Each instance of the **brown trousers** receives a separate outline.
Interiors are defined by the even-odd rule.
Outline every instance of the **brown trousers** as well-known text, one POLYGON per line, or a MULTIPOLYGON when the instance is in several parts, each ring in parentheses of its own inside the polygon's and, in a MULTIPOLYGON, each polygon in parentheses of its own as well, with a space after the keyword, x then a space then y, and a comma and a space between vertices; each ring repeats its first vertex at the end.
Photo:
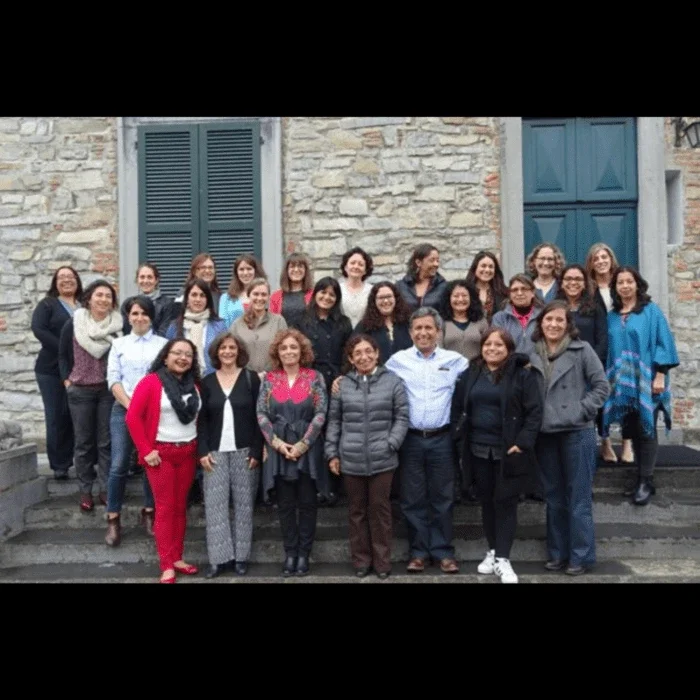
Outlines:
POLYGON ((392 519, 390 494, 394 471, 387 471, 370 477, 361 476, 343 475, 346 492, 349 500, 349 540, 353 568, 373 567, 376 573, 389 572, 391 568, 392 519))

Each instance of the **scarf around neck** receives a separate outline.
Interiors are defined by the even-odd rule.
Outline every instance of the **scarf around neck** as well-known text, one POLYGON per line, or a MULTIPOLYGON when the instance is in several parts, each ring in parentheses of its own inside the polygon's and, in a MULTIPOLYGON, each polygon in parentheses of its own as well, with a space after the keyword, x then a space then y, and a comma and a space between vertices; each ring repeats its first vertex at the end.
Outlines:
POLYGON ((149 293, 140 292, 140 295, 148 298, 155 303, 155 301, 161 297, 161 291, 159 287, 156 287, 153 292, 149 293))
POLYGON ((185 337, 192 341, 197 348, 200 369, 205 367, 204 350, 205 328, 210 316, 210 310, 208 308, 201 312, 193 312, 185 309, 183 324, 183 329, 185 332, 185 337))
POLYGON ((78 344, 95 359, 100 359, 108 352, 114 339, 122 335, 124 320, 119 310, 113 310, 101 321, 96 320, 90 313, 88 309, 80 308, 73 313, 74 336, 78 344))
POLYGON ((535 346, 538 354, 542 360, 545 377, 545 386, 549 386, 552 374, 554 361, 563 354, 567 350, 572 339, 566 333, 554 351, 550 352, 545 340, 542 338, 536 342, 535 346))
POLYGON ((193 373, 189 370, 179 381, 175 375, 168 371, 164 366, 157 370, 157 374, 162 384, 167 397, 174 409, 178 418, 183 425, 189 424, 196 418, 199 407, 199 398, 196 390, 193 373), (189 397, 186 402, 183 397, 189 394, 189 397))

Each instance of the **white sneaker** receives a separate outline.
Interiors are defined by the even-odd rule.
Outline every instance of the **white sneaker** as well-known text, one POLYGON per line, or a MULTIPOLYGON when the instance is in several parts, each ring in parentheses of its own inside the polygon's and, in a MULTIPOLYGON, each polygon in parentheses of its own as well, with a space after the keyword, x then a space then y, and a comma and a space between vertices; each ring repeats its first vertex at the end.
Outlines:
POLYGON ((483 574, 494 574, 495 554, 495 550, 491 549, 492 550, 487 550, 486 555, 482 562, 478 565, 477 569, 478 573, 483 574))
POLYGON ((502 583, 518 583, 518 578, 513 569, 508 558, 496 558, 493 567, 493 572, 500 577, 502 583))

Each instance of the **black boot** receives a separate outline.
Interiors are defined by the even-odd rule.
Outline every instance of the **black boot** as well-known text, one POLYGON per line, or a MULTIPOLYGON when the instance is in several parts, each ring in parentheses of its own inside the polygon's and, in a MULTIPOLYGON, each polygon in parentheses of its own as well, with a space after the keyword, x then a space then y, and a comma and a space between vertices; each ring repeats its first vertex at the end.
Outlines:
POLYGON ((285 559, 282 572, 283 577, 288 577, 293 575, 297 570, 297 558, 293 556, 288 555, 285 559))
POLYGON ((210 565, 210 566, 205 575, 205 579, 211 579, 217 577, 221 573, 224 567, 223 565, 210 565))
POLYGON ((309 563, 308 556, 300 555, 298 559, 296 570, 296 574, 299 576, 304 576, 309 573, 309 563))
POLYGON ((646 505, 649 501, 652 495, 655 494, 655 488, 651 477, 641 477, 638 485, 633 497, 633 504, 641 506, 646 505))

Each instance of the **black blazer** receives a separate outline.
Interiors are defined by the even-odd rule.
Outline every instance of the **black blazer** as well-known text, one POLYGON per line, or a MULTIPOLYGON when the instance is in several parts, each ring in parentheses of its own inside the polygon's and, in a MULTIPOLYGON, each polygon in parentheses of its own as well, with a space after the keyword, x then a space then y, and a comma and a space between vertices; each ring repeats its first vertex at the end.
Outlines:
POLYGON ((352 334, 352 327, 349 318, 343 314, 335 321, 331 321, 330 316, 324 324, 314 314, 307 312, 302 315, 298 328, 311 342, 315 358, 313 368, 323 375, 327 391, 330 391, 333 382, 341 373, 341 368, 344 362, 344 346, 352 334))
MULTIPOLYGON (((239 375, 228 398, 234 413, 234 432, 237 449, 249 447, 249 456, 262 463, 263 437, 257 420, 256 407, 261 382, 257 374, 244 368, 239 375)), ((215 371, 202 379, 200 389, 202 404, 198 418, 198 457, 205 456, 211 452, 218 451, 222 436, 224 409, 226 397, 219 383, 215 371)))
MULTIPOLYGON (((152 323, 152 330, 157 335, 165 337, 165 333, 169 324, 173 318, 173 308, 174 302, 172 298, 166 295, 162 295, 154 302, 155 310, 155 317, 152 323)), ((126 299, 121 307, 121 311, 124 322, 124 336, 132 331, 125 308, 126 299)))
MULTIPOLYGON (((501 391, 501 410, 503 430, 502 445, 502 457, 496 484, 495 498, 502 501, 520 494, 533 492, 537 483, 537 465, 534 448, 543 419, 543 390, 539 373, 526 366, 530 362, 526 354, 514 353, 508 360, 499 384, 501 391), (515 444, 522 450, 522 454, 506 455, 507 450, 515 444)), ((480 374, 482 366, 473 362, 461 376, 456 385, 451 408, 451 424, 464 476, 463 487, 467 488, 472 484, 471 455, 468 430, 469 420, 467 398, 480 374), (455 429, 460 425, 464 426, 460 438, 455 435, 455 429)))
POLYGON ((607 360, 608 340, 607 313, 601 298, 600 303, 596 303, 594 313, 590 315, 583 315, 578 311, 574 312, 573 316, 575 324, 580 332, 580 339, 589 343, 593 348, 605 368, 607 360))
POLYGON ((384 365, 389 358, 396 352, 410 348, 414 344, 410 336, 408 324, 394 324, 393 330, 394 334, 394 338, 393 343, 389 338, 387 327, 383 325, 380 329, 368 331, 364 328, 361 320, 355 328, 353 335, 362 334, 366 334, 373 338, 378 344, 380 351, 379 364, 384 365))
POLYGON ((39 374, 45 374, 59 376, 59 342, 62 329, 66 322, 72 318, 57 297, 47 296, 39 302, 32 315, 31 328, 32 332, 41 343, 41 347, 35 365, 35 371, 39 374))

